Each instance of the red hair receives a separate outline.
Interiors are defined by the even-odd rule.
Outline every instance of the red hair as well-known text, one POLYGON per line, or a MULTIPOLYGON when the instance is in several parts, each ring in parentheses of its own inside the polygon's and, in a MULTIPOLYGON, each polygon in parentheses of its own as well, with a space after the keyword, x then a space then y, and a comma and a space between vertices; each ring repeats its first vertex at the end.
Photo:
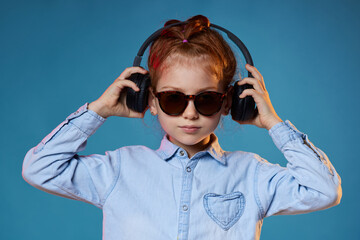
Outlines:
MULTIPOLYGON (((188 19, 188 23, 174 26, 162 31, 161 35, 151 44, 148 60, 148 67, 151 80, 151 86, 155 89, 162 72, 173 65, 178 64, 199 65, 211 75, 215 75, 218 80, 222 82, 224 89, 231 83, 236 72, 237 63, 233 52, 228 44, 218 32, 210 28, 210 22, 207 17, 201 15, 197 15, 188 19), (189 42, 182 42, 186 39, 189 42)), ((181 21, 173 19, 166 22, 164 25, 165 26, 181 21)))

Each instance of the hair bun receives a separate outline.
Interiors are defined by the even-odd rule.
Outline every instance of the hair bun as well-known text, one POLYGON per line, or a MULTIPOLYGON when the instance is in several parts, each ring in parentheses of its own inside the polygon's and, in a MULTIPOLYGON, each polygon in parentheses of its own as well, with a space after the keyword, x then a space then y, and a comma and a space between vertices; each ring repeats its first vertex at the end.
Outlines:
POLYGON ((202 15, 197 15, 192 17, 187 20, 189 22, 188 24, 193 26, 195 28, 200 28, 200 30, 204 29, 205 28, 209 28, 210 26, 210 22, 208 18, 202 15))
MULTIPOLYGON (((201 31, 205 29, 210 28, 210 22, 208 18, 202 15, 196 15, 186 20, 187 24, 184 26, 176 26, 172 28, 177 29, 192 29, 191 32, 193 32, 193 33, 201 31)), ((165 27, 169 25, 181 22, 180 20, 172 19, 170 20, 169 20, 164 24, 164 28, 165 27)))
MULTIPOLYGON (((191 25, 200 26, 204 28, 209 28, 210 26, 210 22, 208 18, 202 15, 197 15, 185 20, 191 25)), ((177 23, 182 21, 175 19, 170 19, 172 20, 168 20, 164 25, 164 27, 165 27, 172 24, 177 23)))
MULTIPOLYGON (((182 24, 168 28, 163 30, 160 35, 164 37, 172 38, 176 38, 182 41, 185 39, 190 39, 195 35, 198 33, 208 30, 210 27, 210 22, 208 18, 202 15, 198 15, 191 17, 185 21, 182 21, 187 23, 186 24, 182 24)), ((178 23, 182 22, 176 19, 172 19, 167 21, 164 25, 164 27, 166 27, 172 24, 178 23)))

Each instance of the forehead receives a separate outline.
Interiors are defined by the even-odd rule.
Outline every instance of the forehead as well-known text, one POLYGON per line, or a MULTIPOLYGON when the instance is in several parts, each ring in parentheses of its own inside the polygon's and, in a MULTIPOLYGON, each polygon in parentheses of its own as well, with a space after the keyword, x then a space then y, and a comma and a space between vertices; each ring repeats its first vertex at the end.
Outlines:
POLYGON ((162 73, 157 83, 156 87, 157 91, 174 90, 179 90, 185 93, 191 94, 196 93, 203 90, 210 90, 219 91, 220 82, 213 73, 212 74, 199 64, 176 64, 165 68, 162 73))

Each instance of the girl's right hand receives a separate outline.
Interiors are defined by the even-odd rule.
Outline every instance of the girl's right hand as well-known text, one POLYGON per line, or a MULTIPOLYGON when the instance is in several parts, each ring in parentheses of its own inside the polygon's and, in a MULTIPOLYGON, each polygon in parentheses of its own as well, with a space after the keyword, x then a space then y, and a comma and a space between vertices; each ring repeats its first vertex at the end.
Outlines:
POLYGON ((123 90, 127 87, 132 88, 135 92, 140 90, 135 83, 127 79, 131 74, 135 73, 139 73, 146 74, 148 71, 140 67, 129 67, 124 70, 121 74, 107 89, 102 95, 101 97, 88 105, 88 109, 96 112, 96 113, 104 118, 111 116, 116 116, 134 118, 143 118, 145 113, 147 109, 145 109, 143 113, 140 113, 128 108, 126 104, 126 95, 123 90))

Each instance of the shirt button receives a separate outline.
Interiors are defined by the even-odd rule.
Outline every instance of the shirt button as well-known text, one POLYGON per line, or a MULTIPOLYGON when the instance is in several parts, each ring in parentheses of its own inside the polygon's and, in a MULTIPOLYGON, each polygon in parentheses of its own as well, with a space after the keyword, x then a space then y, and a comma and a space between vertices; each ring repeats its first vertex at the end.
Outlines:
POLYGON ((187 205, 183 205, 183 210, 186 211, 188 210, 188 206, 187 205))
POLYGON ((180 156, 184 156, 184 151, 182 150, 178 153, 180 153, 180 156))
POLYGON ((191 172, 191 167, 187 167, 186 170, 187 172, 191 172))

